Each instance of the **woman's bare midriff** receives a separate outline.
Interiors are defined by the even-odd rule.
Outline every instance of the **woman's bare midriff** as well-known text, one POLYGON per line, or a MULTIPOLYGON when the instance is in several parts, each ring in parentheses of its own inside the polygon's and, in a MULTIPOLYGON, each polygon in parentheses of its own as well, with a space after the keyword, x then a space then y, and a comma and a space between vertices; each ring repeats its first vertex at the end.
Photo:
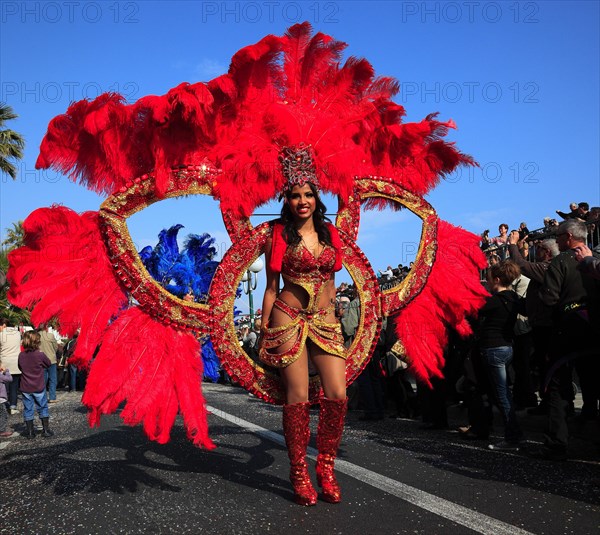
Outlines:
MULTIPOLYGON (((295 308, 304 309, 308 306, 309 297, 305 289, 298 285, 286 281, 283 287, 278 294, 278 299, 295 308)), ((331 311, 324 319, 328 322, 334 323, 336 321, 335 312, 335 284, 333 278, 324 284, 316 306, 319 309, 326 309, 330 307, 331 311)), ((274 307, 271 313, 271 317, 269 327, 275 327, 289 323, 291 318, 284 312, 274 307)))

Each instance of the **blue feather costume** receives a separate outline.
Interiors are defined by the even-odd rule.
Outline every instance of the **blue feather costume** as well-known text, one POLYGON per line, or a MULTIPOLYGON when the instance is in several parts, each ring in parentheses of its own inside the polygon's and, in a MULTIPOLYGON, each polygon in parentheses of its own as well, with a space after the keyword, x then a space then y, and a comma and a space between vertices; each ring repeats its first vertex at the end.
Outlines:
MULTIPOLYGON (((159 234, 159 242, 155 247, 147 246, 139 252, 140 258, 151 276, 169 292, 182 299, 191 292, 195 302, 206 302, 211 282, 219 262, 214 260, 217 251, 214 245, 215 239, 206 233, 200 235, 190 234, 185 240, 183 250, 179 250, 177 235, 183 225, 178 224, 162 230, 159 234)), ((210 337, 206 335, 200 340, 202 349, 201 353, 203 364, 203 378, 215 383, 220 377, 220 364, 213 347, 210 337)), ((241 311, 234 309, 234 316, 238 315, 241 311)), ((241 291, 238 287, 236 298, 241 295, 241 291)))

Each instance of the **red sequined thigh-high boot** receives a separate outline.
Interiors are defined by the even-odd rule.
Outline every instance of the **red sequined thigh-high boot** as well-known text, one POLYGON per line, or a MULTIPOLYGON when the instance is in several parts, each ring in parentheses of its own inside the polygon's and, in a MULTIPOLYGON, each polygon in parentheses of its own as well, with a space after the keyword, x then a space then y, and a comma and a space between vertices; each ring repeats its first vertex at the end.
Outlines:
POLYGON ((334 474, 334 464, 341 439, 347 407, 347 399, 338 400, 322 398, 320 404, 320 410, 317 437, 317 445, 318 453, 316 469, 318 482, 322 489, 322 498, 329 503, 339 503, 341 499, 341 491, 334 474))
POLYGON ((310 506, 315 505, 317 501, 317 494, 310 479, 305 458, 310 436, 309 422, 310 418, 310 402, 303 402, 283 406, 283 429, 290 461, 290 480, 294 490, 295 500, 299 505, 310 506))

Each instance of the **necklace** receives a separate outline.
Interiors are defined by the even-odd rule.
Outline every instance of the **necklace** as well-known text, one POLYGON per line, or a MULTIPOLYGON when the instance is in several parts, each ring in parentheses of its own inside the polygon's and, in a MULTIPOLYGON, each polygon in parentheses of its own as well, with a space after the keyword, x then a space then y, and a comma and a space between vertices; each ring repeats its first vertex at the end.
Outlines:
POLYGON ((299 233, 301 237, 301 241, 302 241, 306 249, 311 253, 314 258, 318 258, 320 256, 321 250, 321 245, 319 241, 317 235, 317 238, 313 243, 309 245, 302 234, 299 233))

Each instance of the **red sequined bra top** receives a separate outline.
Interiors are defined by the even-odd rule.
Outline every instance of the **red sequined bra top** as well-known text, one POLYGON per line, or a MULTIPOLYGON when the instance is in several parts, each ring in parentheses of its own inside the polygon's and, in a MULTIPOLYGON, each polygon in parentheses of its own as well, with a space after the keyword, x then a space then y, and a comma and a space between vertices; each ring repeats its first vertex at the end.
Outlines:
POLYGON ((332 246, 326 245, 319 256, 315 257, 302 243, 288 246, 282 235, 283 225, 276 223, 273 228, 270 266, 273 271, 280 272, 284 280, 300 286, 305 289, 309 297, 309 302, 306 310, 315 311, 325 282, 329 280, 333 272, 340 270, 342 266, 341 241, 337 230, 333 225, 329 225, 332 246))
POLYGON ((328 226, 331 237, 332 246, 325 246, 318 259, 300 243, 294 246, 288 246, 283 237, 283 225, 276 222, 273 227, 270 266, 274 272, 282 273, 283 277, 290 276, 294 277, 319 273, 329 275, 335 271, 339 271, 342 267, 342 245, 337 228, 329 223, 328 226))
POLYGON ((332 273, 342 268, 342 244, 337 230, 333 225, 329 225, 332 245, 326 245, 320 255, 316 257, 301 243, 294 245, 288 245, 283 238, 283 225, 276 223, 273 227, 270 268, 274 271, 281 273, 283 280, 302 287, 307 292, 309 299, 305 310, 313 313, 317 312, 321 294, 332 273))
POLYGON ((281 276, 285 279, 291 279, 292 282, 299 279, 312 281, 316 279, 328 280, 334 271, 335 259, 335 249, 331 246, 326 245, 319 256, 316 257, 301 243, 287 247, 282 262, 281 276))

